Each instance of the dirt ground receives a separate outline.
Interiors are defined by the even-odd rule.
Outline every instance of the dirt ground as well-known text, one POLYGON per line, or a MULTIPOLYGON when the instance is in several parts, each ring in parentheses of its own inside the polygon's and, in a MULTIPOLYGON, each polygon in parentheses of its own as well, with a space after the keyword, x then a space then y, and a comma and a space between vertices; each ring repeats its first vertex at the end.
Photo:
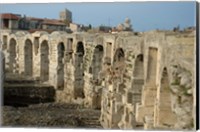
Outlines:
POLYGON ((30 127, 59 128, 86 128, 103 129, 99 121, 100 114, 100 110, 87 109, 75 104, 66 104, 50 103, 47 103, 43 104, 31 105, 27 107, 19 107, 3 106, 2 109, 3 118, 2 119, 2 127, 30 127))

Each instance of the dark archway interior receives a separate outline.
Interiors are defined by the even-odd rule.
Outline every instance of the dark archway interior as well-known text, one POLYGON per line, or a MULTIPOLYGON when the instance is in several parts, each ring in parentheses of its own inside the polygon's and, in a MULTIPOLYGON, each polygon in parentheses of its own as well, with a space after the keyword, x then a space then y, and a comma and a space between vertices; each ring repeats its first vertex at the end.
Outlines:
POLYGON ((78 42, 77 47, 77 51, 75 52, 79 53, 83 53, 81 54, 84 55, 84 47, 82 42, 78 42))
POLYGON ((116 50, 114 57, 114 63, 117 62, 125 61, 124 60, 124 56, 125 58, 124 52, 122 48, 120 48, 116 50))

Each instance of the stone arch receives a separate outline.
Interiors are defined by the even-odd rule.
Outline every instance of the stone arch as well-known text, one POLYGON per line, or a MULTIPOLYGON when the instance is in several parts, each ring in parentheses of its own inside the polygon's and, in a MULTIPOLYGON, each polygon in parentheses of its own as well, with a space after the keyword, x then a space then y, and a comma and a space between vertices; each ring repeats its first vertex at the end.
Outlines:
POLYGON ((93 79, 96 80, 98 79, 99 72, 101 71, 102 67, 102 60, 104 52, 103 46, 101 45, 97 45, 94 50, 93 55, 92 63, 92 67, 91 71, 93 75, 93 79))
POLYGON ((131 90, 131 91, 133 95, 129 97, 128 98, 128 103, 134 103, 132 104, 136 105, 136 103, 141 103, 141 100, 142 88, 144 84, 144 70, 143 55, 141 54, 139 54, 136 58, 134 66, 133 75, 131 90))
POLYGON ((83 87, 84 89, 84 76, 83 78, 84 74, 83 59, 84 54, 85 50, 84 52, 84 47, 83 42, 79 41, 77 44, 76 48, 75 57, 75 64, 74 62, 75 68, 75 72, 74 70, 75 74, 74 72, 75 76, 75 81, 74 96, 75 98, 79 97, 83 98, 85 97, 83 87))
MULTIPOLYGON (((92 63, 91 68, 91 72, 93 76, 94 86, 95 86, 99 87, 97 86, 101 86, 101 79, 99 75, 102 69, 102 64, 103 66, 102 62, 104 53, 104 49, 102 45, 97 45, 94 50, 93 53, 92 63)), ((98 89, 98 90, 99 91, 95 92, 95 96, 93 96, 93 103, 95 108, 99 108, 100 110, 101 106, 102 94, 102 89, 98 89)), ((97 88, 95 87, 94 88, 94 89, 97 88)))
POLYGON ((118 90, 119 91, 123 92, 125 91, 121 89, 124 89, 123 79, 123 75, 125 68, 125 54, 123 49, 122 48, 118 48, 115 52, 113 59, 113 64, 111 70, 112 68, 110 75, 111 78, 110 79, 114 81, 112 81, 113 83, 114 86, 115 84, 114 88, 115 86, 118 90))
POLYGON ((165 67, 163 70, 160 83, 160 88, 157 89, 157 93, 155 109, 154 114, 155 123, 154 123, 156 127, 173 127, 176 123, 177 122, 175 113, 173 113, 171 105, 171 93, 169 80, 167 68, 165 67))
POLYGON ((144 124, 145 129, 153 127, 154 119, 154 108, 156 96, 156 88, 157 90, 156 83, 157 74, 158 52, 158 48, 153 47, 149 47, 147 53, 147 70, 146 68, 147 73, 146 75, 144 89, 143 87, 142 94, 142 99, 141 104, 138 105, 136 111, 136 121, 144 124), (144 112, 145 109, 147 109, 150 111, 146 111, 144 112))
POLYGON ((58 44, 57 49, 57 65, 58 63, 57 67, 58 65, 57 72, 57 87, 59 90, 63 90, 64 88, 64 64, 63 62, 65 49, 64 44, 63 42, 62 42, 58 44))
POLYGON ((9 55, 10 53, 9 58, 9 71, 12 73, 14 73, 16 66, 16 59, 17 55, 16 52, 17 48, 16 50, 17 46, 16 48, 17 44, 17 43, 15 39, 13 38, 10 39, 9 48, 9 55))
POLYGON ((33 52, 32 43, 30 39, 28 39, 25 41, 24 52, 24 70, 25 76, 32 76, 33 72, 33 52))
POLYGON ((124 69, 125 64, 124 60, 125 62, 125 54, 123 49, 122 48, 118 48, 115 52, 113 60, 113 64, 114 70, 119 72, 122 73, 124 69))
POLYGON ((42 41, 40 49, 40 74, 41 80, 42 82, 50 80, 49 79, 49 48, 48 43, 45 39, 44 41, 42 41))
POLYGON ((141 54, 139 54, 136 59, 135 62, 134 70, 133 74, 134 78, 143 79, 144 79, 144 68, 143 59, 143 55, 141 54))

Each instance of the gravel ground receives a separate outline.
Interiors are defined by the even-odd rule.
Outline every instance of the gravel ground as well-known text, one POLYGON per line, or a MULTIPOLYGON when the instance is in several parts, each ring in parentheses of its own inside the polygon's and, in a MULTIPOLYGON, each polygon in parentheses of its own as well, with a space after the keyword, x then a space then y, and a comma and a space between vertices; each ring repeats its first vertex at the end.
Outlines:
POLYGON ((89 128, 102 129, 102 128, 99 121, 100 114, 100 110, 86 109, 81 106, 73 104, 66 104, 50 103, 46 103, 44 104, 31 105, 28 107, 19 107, 3 106, 2 109, 3 117, 2 122, 2 126, 5 127, 46 127, 51 128, 49 127, 56 128, 89 128))

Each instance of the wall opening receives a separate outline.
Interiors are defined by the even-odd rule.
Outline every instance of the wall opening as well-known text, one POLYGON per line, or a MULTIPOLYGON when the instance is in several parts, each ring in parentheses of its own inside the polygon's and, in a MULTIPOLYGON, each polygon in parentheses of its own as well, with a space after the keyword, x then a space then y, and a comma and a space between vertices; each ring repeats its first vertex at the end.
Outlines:
POLYGON ((118 48, 115 52, 113 59, 113 70, 112 68, 113 73, 110 73, 113 75, 111 75, 114 82, 113 82, 115 86, 113 87, 117 87, 115 89, 117 88, 119 92, 122 92, 123 94, 124 90, 124 85, 122 84, 123 82, 123 76, 125 68, 125 56, 124 52, 122 48, 118 48))
POLYGON ((133 95, 131 99, 132 100, 128 100, 128 103, 134 103, 132 104, 136 105, 136 103, 141 103, 141 100, 142 88, 144 84, 144 71, 143 56, 141 53, 140 55, 138 55, 135 61, 135 63, 133 73, 132 88, 131 88, 133 95))
MULTIPOLYGON (((90 69, 92 76, 93 74, 93 78, 94 86, 100 86, 101 84, 101 80, 99 76, 100 73, 102 69, 102 64, 103 66, 102 62, 104 51, 103 46, 101 45, 97 45, 94 50, 93 55, 92 64, 90 68, 92 69, 90 69)), ((93 96, 93 100, 95 107, 96 108, 100 109, 101 107, 101 100, 102 96, 102 92, 101 90, 103 89, 98 89, 97 93, 96 91, 94 98, 93 96)))
POLYGON ((75 79, 74 86, 75 84, 74 93, 74 97, 76 98, 78 97, 83 98, 85 97, 83 87, 84 89, 84 72, 83 61, 84 51, 84 47, 83 42, 79 41, 77 44, 75 56, 75 79))
POLYGON ((169 81, 167 68, 164 68, 162 74, 160 88, 157 89, 157 102, 155 106, 156 107, 154 112, 156 126, 161 127, 173 127, 173 126, 176 122, 176 117, 172 110, 171 103, 171 93, 169 81))
POLYGON ((32 53, 33 55, 32 48, 32 44, 31 40, 27 39, 25 42, 24 51, 24 66, 25 70, 24 68, 25 72, 24 70, 25 76, 32 76, 33 70, 33 57, 32 53))
POLYGON ((118 48, 115 53, 114 55, 113 66, 115 73, 115 75, 119 76, 123 75, 124 70, 125 66, 125 61, 124 63, 125 59, 125 55, 124 52, 122 48, 118 48))
POLYGON ((106 51, 105 62, 107 65, 111 65, 111 61, 112 51, 112 43, 108 42, 106 44, 106 51))
POLYGON ((92 67, 93 79, 96 80, 99 78, 99 72, 101 71, 102 67, 102 60, 104 52, 103 50, 103 46, 101 45, 97 45, 94 50, 92 63, 92 67))
POLYGON ((10 41, 9 50, 10 55, 9 56, 9 71, 12 73, 14 73, 16 66, 16 55, 17 57, 16 52, 16 40, 12 38, 10 41))
POLYGON ((45 39, 41 44, 40 53, 41 58, 40 63, 41 70, 40 74, 41 72, 40 78, 41 76, 41 81, 44 82, 49 80, 49 48, 48 43, 45 39))
POLYGON ((57 56, 58 54, 57 62, 58 60, 57 65, 58 63, 57 72, 57 87, 59 90, 63 90, 64 88, 64 62, 63 64, 64 58, 64 54, 65 50, 64 43, 62 43, 62 42, 58 44, 57 49, 57 56))

